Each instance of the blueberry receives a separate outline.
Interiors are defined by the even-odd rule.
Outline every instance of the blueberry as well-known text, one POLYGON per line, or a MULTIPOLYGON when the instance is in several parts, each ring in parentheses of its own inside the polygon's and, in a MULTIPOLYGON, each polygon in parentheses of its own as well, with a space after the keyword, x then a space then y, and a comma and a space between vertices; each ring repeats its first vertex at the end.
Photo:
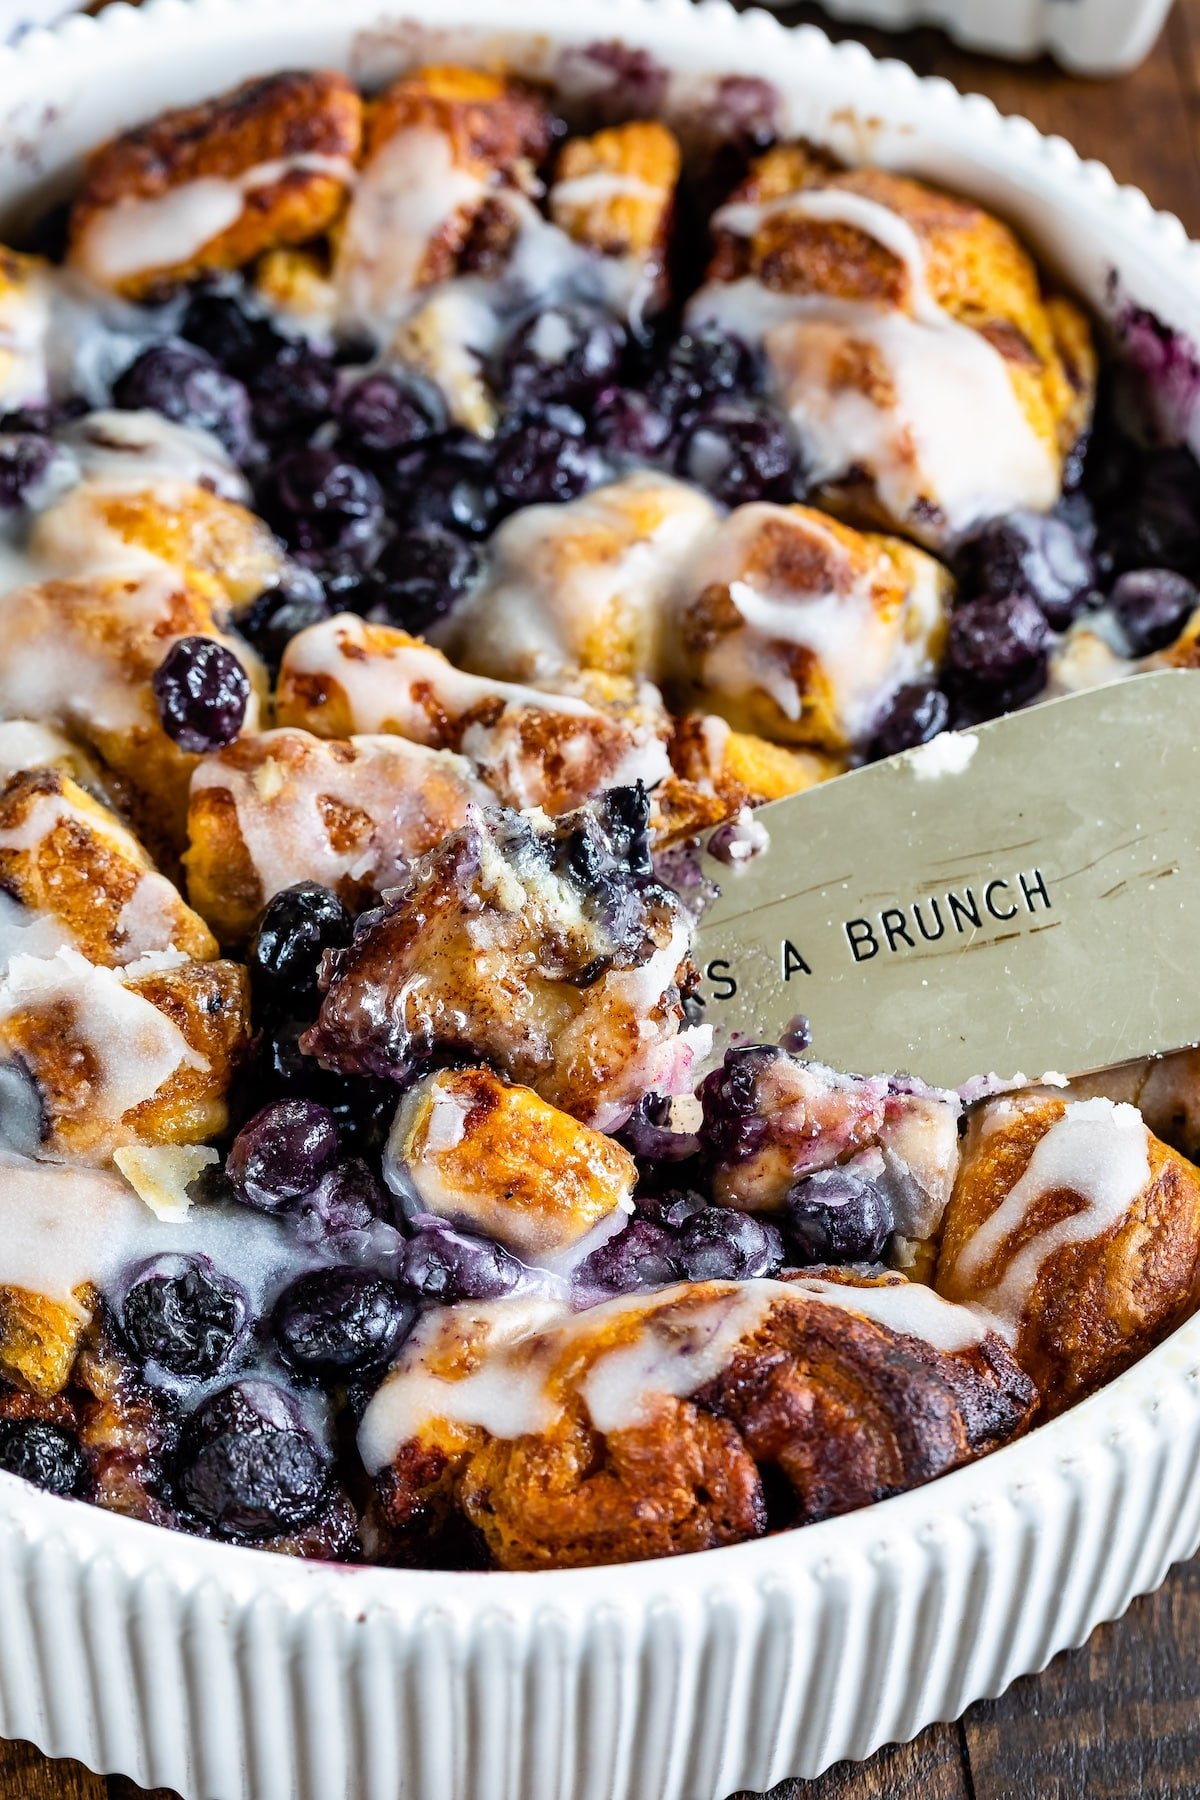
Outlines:
POLYGON ((1200 467, 1185 449, 1138 454, 1114 510, 1101 520, 1101 547, 1107 561, 1118 571, 1148 567, 1162 567, 1200 576, 1200 467))
POLYGON ((884 713, 877 723, 867 754, 872 760, 892 755, 930 740, 949 726, 951 709, 947 696, 934 683, 923 682, 904 685, 891 698, 884 713))
POLYGON ((689 1159, 698 1149, 699 1141, 696 1135, 672 1128, 671 1100, 652 1091, 638 1102, 629 1118, 616 1134, 620 1142, 642 1161, 675 1163, 689 1159))
POLYGON ((577 1287, 614 1293, 627 1293, 638 1289, 664 1286, 680 1279, 680 1270, 676 1258, 676 1240, 674 1234, 649 1220, 634 1218, 624 1229, 601 1245, 579 1264, 574 1277, 577 1287))
POLYGON ((513 1291, 521 1279, 522 1265, 512 1255, 490 1239, 474 1237, 438 1223, 424 1225, 405 1243, 397 1278, 423 1299, 447 1305, 462 1300, 483 1300, 501 1297, 513 1291))
POLYGON ((183 1507, 222 1536, 257 1538, 288 1533, 312 1521, 328 1496, 330 1459, 304 1425, 290 1397, 271 1383, 258 1380, 236 1383, 207 1398, 186 1420, 175 1462, 175 1484, 183 1507))
POLYGON ((656 1195, 640 1195, 636 1203, 637 1216, 669 1232, 677 1232, 687 1221, 708 1208, 709 1204, 704 1195, 694 1190, 673 1188, 656 1195))
POLYGON ((795 497, 798 471, 792 446, 782 423, 743 401, 723 400, 698 413, 683 431, 676 457, 676 473, 706 489, 720 502, 729 506, 764 500, 785 501, 795 497))
POLYGON ((389 1200, 367 1165, 359 1158, 353 1156, 327 1170, 310 1193, 297 1202, 295 1208, 296 1234, 302 1242, 319 1246, 351 1235, 369 1232, 375 1223, 386 1219, 390 1211, 389 1200))
POLYGON ((383 518, 383 495, 374 475, 332 449, 310 447, 290 451, 276 462, 260 487, 259 504, 265 517, 293 549, 320 553, 339 550, 368 555, 383 518))
POLYGON ((449 433, 434 446, 400 458, 389 476, 389 483, 396 489, 408 523, 414 527, 437 526, 470 538, 486 537, 496 519, 500 503, 493 475, 493 446, 469 433, 462 431, 449 433))
POLYGON ((598 478, 599 466, 594 454, 576 436, 549 420, 532 418, 505 436, 498 450, 494 470, 495 486, 502 501, 518 507, 549 502, 564 502, 579 495, 598 478))
POLYGON ((873 1262, 880 1258, 895 1226, 891 1205, 877 1184, 850 1166, 842 1165, 808 1175, 795 1183, 787 1195, 785 1233, 790 1254, 797 1264, 873 1262))
POLYGON ((1028 697, 1043 684, 1048 633, 1046 620, 1034 601, 1024 594, 1017 594, 994 600, 986 599, 972 600, 954 610, 951 620, 946 666, 978 689, 1028 697))
POLYGON ((1200 590, 1184 576, 1169 569, 1143 569, 1127 572, 1118 577, 1111 591, 1111 605, 1124 630, 1134 654, 1143 655, 1162 649, 1176 638, 1191 614, 1200 604, 1200 590))
POLYGON ((204 351, 179 341, 150 346, 125 370, 112 387, 113 404, 124 410, 150 409, 183 426, 205 430, 217 437, 235 460, 247 461, 253 447, 250 404, 244 384, 218 366, 204 351))
POLYGON ((182 337, 203 350, 224 369, 241 378, 255 371, 276 354, 285 340, 265 319, 251 317, 231 295, 202 290, 191 295, 180 321, 179 330, 182 337))
POLYGON ((253 647, 273 673, 277 670, 288 643, 299 632, 332 616, 332 609, 316 576, 309 570, 296 568, 280 585, 264 590, 236 620, 238 631, 253 647))
POLYGON ((56 1425, 34 1419, 0 1419, 0 1470, 19 1477, 51 1493, 63 1496, 79 1496, 86 1488, 87 1465, 81 1448, 68 1431, 56 1425))
POLYGON ((316 1006, 318 973, 325 950, 345 947, 350 941, 354 925, 348 910, 335 893, 315 882, 304 881, 277 892, 262 913, 249 951, 248 962, 256 1001, 297 1015, 316 1006))
POLYGON ((255 1209, 270 1212, 286 1210, 290 1202, 310 1193, 337 1157, 339 1142, 336 1122, 328 1107, 298 1096, 276 1100, 261 1109, 239 1130, 227 1157, 226 1173, 239 1199, 255 1209))
POLYGON ((231 650, 213 639, 200 636, 182 637, 172 646, 153 675, 152 686, 162 729, 181 749, 195 754, 213 750, 235 741, 242 727, 251 690, 245 669, 231 650))
POLYGON ((120 1326, 133 1352, 142 1363, 155 1362, 175 1376, 209 1379, 227 1363, 247 1321, 246 1296, 234 1282, 216 1273, 207 1258, 165 1253, 138 1271, 127 1288, 120 1310, 120 1326))
POLYGON ((338 379, 334 362, 303 342, 283 340, 272 358, 264 362, 247 380, 255 425, 263 437, 274 440, 306 437, 330 416, 335 403, 338 379))
POLYGON ((58 453, 55 445, 49 438, 30 433, 13 433, 0 437, 0 511, 7 511, 31 504, 39 484, 45 480, 58 453))
POLYGON ((1052 627, 1063 630, 1090 601, 1096 578, 1095 564, 1065 519, 1021 509, 986 526, 964 549, 962 560, 967 582, 981 597, 999 600, 1021 593, 1034 601, 1052 627))
POLYGON ((510 339, 501 358, 500 385, 511 405, 520 410, 532 403, 587 400, 616 379, 625 346, 625 333, 616 320, 602 311, 575 303, 550 306, 524 323, 510 339))
POLYGON ((712 1206, 695 1213, 683 1223, 676 1241, 675 1259, 684 1278, 695 1281, 714 1280, 742 1280, 772 1276, 783 1264, 783 1243, 779 1232, 774 1225, 732 1208, 712 1206))
POLYGON ((370 456, 387 456, 427 439, 445 427, 445 411, 436 389, 411 377, 381 372, 369 374, 345 387, 337 404, 337 414, 341 435, 352 450, 365 452, 370 456))
POLYGON ((273 1312, 273 1331, 287 1364, 300 1375, 339 1386, 386 1369, 414 1320, 417 1308, 395 1285, 363 1269, 320 1269, 299 1278, 280 1295, 273 1312))
POLYGON ((679 422, 718 399, 754 391, 757 385, 756 365, 750 350, 741 340, 714 327, 704 327, 681 335, 669 346, 661 364, 651 377, 648 389, 651 399, 671 419, 679 422))
POLYGON ((636 389, 612 386, 602 392, 589 410, 592 435, 610 456, 640 462, 651 460, 663 451, 671 434, 671 422, 647 394, 636 389))
POLYGON ((469 540, 441 526, 432 525, 401 532, 388 543, 375 565, 375 578, 381 595, 372 615, 416 635, 422 635, 431 625, 447 615, 476 579, 481 567, 479 553, 469 540))

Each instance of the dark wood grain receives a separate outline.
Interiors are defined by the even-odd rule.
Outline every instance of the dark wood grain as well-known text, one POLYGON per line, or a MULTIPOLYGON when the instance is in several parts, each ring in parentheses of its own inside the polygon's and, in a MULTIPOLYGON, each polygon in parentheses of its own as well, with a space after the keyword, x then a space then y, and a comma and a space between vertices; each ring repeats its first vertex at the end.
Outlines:
MULTIPOLYGON (((839 1765, 814 1782, 787 1782, 772 1791, 771 1800, 1167 1800, 1168 1795, 1200 1800, 1200 1563, 1199 1559, 1174 1572, 1159 1593, 1136 1602, 1122 1622, 1099 1629, 1083 1649, 1058 1657, 1042 1675, 1018 1681, 1001 1699, 973 1706, 959 1724, 933 1726, 909 1746, 889 1746, 863 1765, 839 1765)), ((857 37, 877 53, 902 57, 923 74, 942 75, 964 89, 988 95, 1004 112, 1019 112, 1109 164, 1119 178, 1142 187, 1156 205, 1179 214, 1193 234, 1200 236, 1200 0, 1179 0, 1162 38, 1143 68, 1119 80, 1097 84, 1070 78, 1046 61, 1019 67, 958 52, 940 33, 924 30, 900 35, 832 27, 816 5, 789 8, 787 19, 819 24, 841 37, 857 37)), ((0 1800, 177 1800, 163 1789, 148 1795, 120 1776, 103 1780, 74 1763, 51 1763, 27 1745, 0 1743, 0 1800)))

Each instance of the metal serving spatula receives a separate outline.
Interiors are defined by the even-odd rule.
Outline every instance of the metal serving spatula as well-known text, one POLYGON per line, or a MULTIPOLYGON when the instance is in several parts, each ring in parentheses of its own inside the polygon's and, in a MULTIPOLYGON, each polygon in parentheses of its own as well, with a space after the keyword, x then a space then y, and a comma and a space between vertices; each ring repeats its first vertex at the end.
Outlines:
POLYGON ((907 1070, 952 1087, 978 1074, 1074 1074, 1200 1042, 1200 676, 1165 670, 1055 701, 931 744, 760 809, 770 846, 737 870, 704 858, 704 871, 722 890, 701 923, 695 955, 702 972, 701 996, 719 1048, 738 1041, 775 1041, 799 1013, 811 1023, 811 1054, 838 1068, 864 1072, 907 1070))

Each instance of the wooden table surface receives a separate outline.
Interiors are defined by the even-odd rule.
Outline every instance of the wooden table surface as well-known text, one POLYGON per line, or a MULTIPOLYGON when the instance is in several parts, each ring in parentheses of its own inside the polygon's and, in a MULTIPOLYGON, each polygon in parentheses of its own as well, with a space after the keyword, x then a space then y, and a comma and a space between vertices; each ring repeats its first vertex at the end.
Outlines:
MULTIPOLYGON (((1036 1800, 1159 1800, 1165 1796, 1200 1797, 1200 1558, 1175 1570, 1159 1593, 1136 1602, 1121 1622, 1098 1630, 1084 1648, 1058 1657, 1042 1675, 1019 1681, 999 1700, 977 1704, 956 1724, 931 1727, 911 1745, 885 1748, 865 1765, 841 1765, 813 1783, 783 1783, 770 1800, 1036 1800)), ((1141 186, 1156 205, 1174 212, 1200 238, 1200 0, 1178 0, 1163 37, 1148 61, 1131 76, 1098 84, 1068 78, 1049 64, 1008 65, 960 52, 934 30, 900 34, 840 29, 834 35, 859 37, 875 51, 909 60, 921 73, 943 75, 962 88, 988 94, 1003 111, 1025 113, 1042 129, 1068 137, 1082 153, 1106 161, 1120 179, 1141 186)), ((137 1800, 144 1792, 123 1778, 100 1779, 75 1764, 51 1762, 27 1745, 0 1744, 0 1800, 137 1800)), ((818 7, 802 4, 789 9, 788 18, 828 25, 818 7)), ((162 1790, 151 1800, 175 1800, 162 1790)))

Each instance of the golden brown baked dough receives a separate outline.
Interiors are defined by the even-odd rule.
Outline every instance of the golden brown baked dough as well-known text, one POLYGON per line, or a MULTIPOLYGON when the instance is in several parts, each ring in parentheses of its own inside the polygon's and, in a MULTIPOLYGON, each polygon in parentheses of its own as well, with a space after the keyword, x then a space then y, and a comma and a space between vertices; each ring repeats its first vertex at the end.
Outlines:
POLYGON ((1056 1414, 1128 1367, 1190 1314, 1200 1296, 1200 1171, 1147 1131, 1134 1109, 1097 1098, 1076 1102, 1031 1093, 990 1102, 975 1115, 945 1219, 935 1286, 944 1296, 996 1312, 1013 1343, 1015 1355, 1041 1391, 1043 1413, 1056 1414), (1026 1173, 1053 1131, 1056 1141, 1026 1173))
MULTIPOLYGON (((429 1373, 448 1383, 447 1418, 429 1414, 377 1476, 378 1523, 396 1551, 410 1533, 443 1530, 457 1508, 483 1536, 493 1562, 506 1569, 576 1566, 676 1554, 760 1535, 769 1523, 760 1467, 783 1474, 791 1496, 772 1525, 818 1520, 911 1488, 996 1447, 1024 1429, 1034 1408, 1034 1389, 997 1336, 965 1326, 964 1347, 950 1352, 843 1306, 825 1304, 808 1284, 687 1284, 594 1309, 569 1321, 501 1318, 501 1309, 459 1307, 442 1316, 421 1346, 429 1373), (507 1386, 542 1409, 537 1427, 506 1437, 455 1419, 454 1383, 488 1368, 494 1356, 507 1386), (629 1412, 619 1371, 631 1358, 660 1375, 629 1412), (714 1356, 720 1366, 693 1389, 684 1370, 714 1356)), ((373 1404, 383 1419, 396 1396, 404 1406, 405 1357, 373 1404)))
POLYGON ((137 823, 153 850, 184 843, 188 784, 196 758, 180 749, 162 730, 150 682, 172 643, 186 635, 208 636, 225 643, 243 664, 253 686, 245 726, 253 730, 266 675, 251 648, 222 631, 210 595, 212 581, 197 589, 164 567, 156 573, 53 579, 15 591, 7 597, 4 681, 0 687, 0 707, 13 718, 30 711, 73 732, 122 778, 133 796, 137 823))
MULTIPOLYGON (((749 279, 766 292, 766 352, 777 386, 796 407, 803 435, 805 401, 826 385, 831 396, 854 394, 883 413, 897 416, 895 369, 853 308, 860 305, 916 315, 911 271, 892 239, 911 231, 923 259, 928 296, 950 319, 970 328, 997 351, 1028 426, 1059 473, 1089 419, 1097 366, 1089 325, 1079 308, 1061 296, 1044 297, 1035 266, 1010 229, 977 205, 879 168, 845 169, 816 147, 791 143, 763 155, 714 221, 715 250, 701 304, 720 303, 721 289, 749 279), (772 298, 818 296, 831 303, 830 329, 842 333, 841 349, 823 341, 821 369, 791 340, 772 298), (845 217, 812 214, 787 204, 791 196, 846 195, 845 217)), ((892 525, 936 546, 969 523, 945 515, 942 495, 923 488, 918 429, 905 441, 901 419, 893 448, 916 485, 915 504, 898 513, 887 501, 868 468, 855 468, 853 456, 828 484, 825 502, 857 519, 892 525)), ((1006 494, 992 493, 992 511, 1004 511, 1006 494)), ((1009 504, 1032 503, 1030 496, 1009 496, 1009 504)), ((1056 495, 1047 489, 1039 503, 1049 505, 1056 495)))
POLYGON ((608 787, 641 778, 651 786, 669 772, 665 743, 671 724, 663 711, 627 685, 605 679, 583 684, 578 694, 536 690, 461 672, 437 649, 392 627, 370 624, 348 613, 299 633, 288 645, 281 666, 276 698, 276 720, 326 738, 347 738, 360 733, 394 732, 417 743, 466 755, 499 800, 518 807, 538 806, 553 815, 570 809, 608 787))
POLYGON ((631 1154, 611 1138, 584 1125, 541 1099, 532 1089, 505 1082, 485 1067, 439 1070, 408 1089, 398 1109, 388 1145, 388 1164, 394 1184, 416 1212, 437 1215, 460 1227, 494 1239, 529 1263, 543 1262, 573 1248, 604 1220, 629 1209, 638 1171, 631 1154))
POLYGON ((226 1097, 233 1071, 249 1043, 249 987, 246 969, 229 961, 177 962, 120 972, 90 966, 75 953, 61 951, 59 957, 11 972, 0 985, 0 1057, 22 1069, 34 1085, 42 1113, 42 1150, 51 1156, 103 1165, 121 1145, 136 1143, 198 1143, 224 1129, 228 1116, 226 1097))
POLYGON ((99 148, 90 158, 70 215, 70 259, 99 284, 134 298, 207 271, 237 268, 273 246, 301 243, 328 228, 343 205, 349 172, 361 149, 362 100, 345 76, 328 71, 280 74, 256 79, 202 105, 173 110, 99 148), (170 197, 195 193, 192 183, 215 182, 241 188, 241 208, 234 220, 181 254, 163 259, 152 228, 170 197), (128 230, 140 204, 149 223, 138 235, 145 255, 112 255, 113 232, 128 230))
POLYGON ((118 968, 147 953, 176 950, 197 961, 216 957, 217 943, 201 918, 187 906, 170 882, 157 871, 142 846, 116 815, 56 768, 17 773, 0 792, 0 888, 27 909, 58 922, 68 940, 93 963, 118 968))
POLYGON ((858 532, 811 508, 760 503, 735 509, 703 547, 674 607, 667 647, 672 696, 717 712, 740 730, 836 755, 864 745, 881 710, 900 685, 931 673, 944 642, 953 585, 948 573, 928 555, 893 537, 858 532))
POLYGON ((203 758, 193 774, 188 811, 189 847, 184 856, 190 898, 227 946, 245 942, 264 904, 280 889, 302 880, 320 880, 358 912, 385 888, 394 885, 409 862, 429 850, 464 822, 468 803, 492 804, 494 796, 463 758, 390 736, 326 740, 292 728, 244 735, 227 748, 203 758))

